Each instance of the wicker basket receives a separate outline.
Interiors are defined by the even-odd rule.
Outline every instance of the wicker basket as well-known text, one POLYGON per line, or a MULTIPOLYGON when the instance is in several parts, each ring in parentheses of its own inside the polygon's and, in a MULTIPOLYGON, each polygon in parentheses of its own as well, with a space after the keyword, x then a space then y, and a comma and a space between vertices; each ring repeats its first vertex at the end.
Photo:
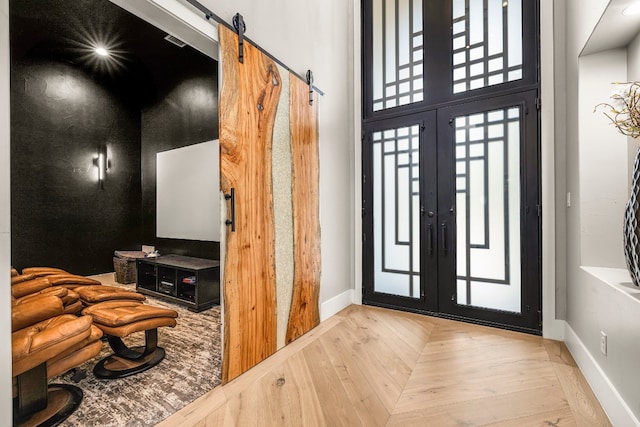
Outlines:
POLYGON ((137 279, 137 273, 136 260, 140 258, 144 258, 144 253, 140 251, 115 251, 113 259, 115 274, 115 281, 124 284, 135 283, 137 279))

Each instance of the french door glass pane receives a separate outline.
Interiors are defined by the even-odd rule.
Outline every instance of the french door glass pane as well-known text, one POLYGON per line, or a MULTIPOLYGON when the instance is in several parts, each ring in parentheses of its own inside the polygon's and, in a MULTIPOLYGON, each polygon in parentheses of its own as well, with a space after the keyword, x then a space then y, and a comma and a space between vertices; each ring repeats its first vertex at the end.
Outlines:
POLYGON ((374 292, 417 298, 420 298, 420 271, 419 267, 420 255, 420 226, 419 179, 420 175, 419 154, 420 127, 416 125, 373 133, 373 148, 374 230, 374 292))
POLYGON ((422 0, 372 0, 373 24, 373 67, 372 71, 373 87, 373 110, 376 111, 421 101, 424 99, 423 90, 423 25, 422 0))
POLYGON ((521 313, 520 185, 520 137, 521 115, 519 106, 457 117, 455 121, 456 198, 457 246, 456 252, 457 288, 457 304, 521 313))
POLYGON ((453 0, 453 18, 452 29, 453 51, 453 93, 459 93, 521 79, 523 75, 523 55, 522 0, 453 0))

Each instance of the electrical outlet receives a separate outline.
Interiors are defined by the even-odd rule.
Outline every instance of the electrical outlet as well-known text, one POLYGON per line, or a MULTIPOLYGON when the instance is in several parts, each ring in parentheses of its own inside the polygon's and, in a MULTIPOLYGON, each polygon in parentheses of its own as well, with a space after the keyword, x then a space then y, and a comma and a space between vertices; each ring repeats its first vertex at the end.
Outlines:
POLYGON ((605 332, 603 331, 601 331, 600 336, 600 350, 602 354, 606 356, 607 354, 607 336, 605 332))

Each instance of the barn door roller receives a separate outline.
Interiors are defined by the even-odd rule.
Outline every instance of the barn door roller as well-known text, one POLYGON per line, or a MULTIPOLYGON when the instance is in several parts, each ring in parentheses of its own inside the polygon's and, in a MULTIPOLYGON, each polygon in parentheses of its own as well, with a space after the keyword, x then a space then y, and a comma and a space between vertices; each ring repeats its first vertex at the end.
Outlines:
POLYGON ((246 31, 246 24, 241 14, 237 13, 233 18, 233 26, 235 30, 238 35, 238 59, 240 63, 244 63, 244 34, 246 31))
POLYGON ((309 86, 309 105, 313 105, 313 93, 314 89, 313 84, 313 72, 309 69, 306 74, 306 79, 309 86))

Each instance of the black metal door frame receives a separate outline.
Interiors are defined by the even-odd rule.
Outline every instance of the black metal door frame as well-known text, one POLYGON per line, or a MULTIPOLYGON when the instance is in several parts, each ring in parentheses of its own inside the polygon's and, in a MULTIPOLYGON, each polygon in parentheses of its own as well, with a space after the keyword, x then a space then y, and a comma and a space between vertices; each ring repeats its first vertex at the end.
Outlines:
POLYGON ((363 300, 367 304, 421 311, 437 312, 437 289, 433 286, 427 286, 427 283, 437 283, 438 276, 437 239, 435 234, 437 205, 437 160, 436 143, 437 131, 435 110, 413 115, 381 120, 367 127, 364 132, 362 156, 363 166, 363 179, 362 183, 363 203, 362 211, 363 223, 363 258, 364 262, 363 277, 363 300), (420 237, 421 245, 420 264, 421 280, 419 297, 415 298, 374 292, 374 241, 376 237, 374 231, 374 204, 372 138, 374 132, 415 125, 420 126, 420 151, 419 155, 420 171, 420 237), (426 246, 422 247, 423 242, 426 246))
POLYGON ((439 312, 443 314, 472 321, 501 326, 537 334, 541 333, 541 305, 540 254, 541 249, 539 208, 540 202, 538 124, 538 112, 536 106, 537 91, 530 91, 523 94, 517 94, 493 98, 486 100, 449 107, 438 110, 438 160, 440 171, 438 179, 439 191, 439 221, 451 223, 445 238, 448 247, 455 248, 457 239, 456 232, 455 213, 457 209, 455 197, 455 171, 455 160, 453 136, 455 130, 450 124, 457 117, 482 112, 512 107, 519 107, 521 120, 520 133, 520 209, 521 293, 521 302, 520 313, 456 304, 456 264, 455 249, 446 252, 442 251, 439 266, 440 275, 439 312))
POLYGON ((512 94, 405 116, 380 120, 365 126, 363 141, 363 303, 373 305, 412 311, 537 334, 541 334, 541 267, 540 263, 541 245, 539 161, 537 94, 535 90, 520 94, 512 94), (455 165, 452 121, 454 117, 515 106, 519 107, 521 112, 520 153, 521 198, 520 203, 521 221, 520 226, 522 262, 521 271, 522 292, 520 313, 460 305, 456 304, 456 236, 455 165), (373 166, 371 136, 375 132, 412 125, 421 125, 420 152, 420 196, 421 294, 419 299, 375 292, 373 259, 375 239, 373 218, 374 210, 373 166))
POLYGON ((373 26, 371 1, 364 0, 362 4, 363 100, 362 112, 363 148, 363 303, 420 312, 523 331, 541 335, 541 242, 540 205, 539 118, 537 109, 539 102, 539 0, 522 0, 522 46, 523 58, 521 79, 454 94, 451 59, 454 52, 452 38, 452 0, 422 0, 424 41, 423 52, 424 99, 419 102, 373 111, 373 26), (458 306, 451 298, 456 281, 455 248, 455 200, 455 184, 451 178, 456 165, 451 150, 451 137, 450 118, 507 105, 520 105, 523 113, 521 164, 522 256, 523 304, 521 316, 506 312, 458 306), (421 294, 419 299, 398 297, 374 292, 374 267, 373 192, 371 138, 372 132, 420 123, 424 126, 421 137, 420 154, 421 180, 420 184, 421 204, 421 294), (430 166, 429 162, 434 160, 433 154, 437 156, 436 164, 430 166), (431 171, 436 171, 435 177, 428 176, 431 171), (447 232, 443 234, 443 222, 447 232))

